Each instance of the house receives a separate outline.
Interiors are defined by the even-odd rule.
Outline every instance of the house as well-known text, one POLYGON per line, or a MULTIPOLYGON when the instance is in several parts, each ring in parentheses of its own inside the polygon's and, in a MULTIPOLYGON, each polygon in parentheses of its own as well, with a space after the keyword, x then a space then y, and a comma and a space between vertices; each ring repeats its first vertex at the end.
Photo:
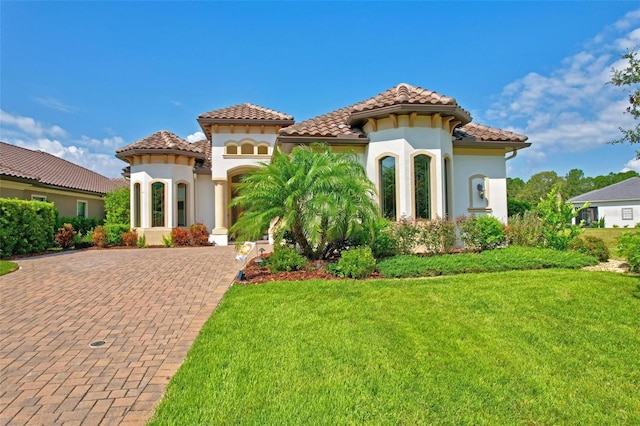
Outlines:
POLYGON ((571 198, 567 201, 571 203, 577 208, 581 208, 587 201, 589 203, 588 207, 580 211, 579 215, 576 219, 576 223, 583 221, 587 226, 604 218, 605 227, 635 227, 640 221, 640 177, 633 177, 621 182, 571 198))
POLYGON ((129 185, 123 178, 111 179, 55 156, 44 152, 31 150, 6 143, 0 141, 0 197, 54 202, 60 216, 77 217, 95 217, 103 219, 105 215, 103 197, 106 193, 113 190, 118 186, 129 185))
POLYGON ((228 245, 228 230, 242 212, 238 207, 228 207, 245 173, 269 160, 275 147, 289 153, 295 146, 323 142, 336 151, 351 150, 355 152, 378 191, 378 201, 381 213, 392 220, 405 218, 423 219, 475 214, 489 214, 507 222, 506 181, 506 161, 516 156, 518 150, 529 146, 526 136, 472 122, 469 112, 460 107, 454 99, 429 90, 403 83, 361 102, 297 123, 291 115, 248 103, 202 113, 197 120, 207 139, 192 144, 170 132, 163 130, 117 150, 115 155, 130 164, 132 227, 145 234, 149 243, 156 243, 174 227, 202 221, 210 230, 218 245, 228 245))

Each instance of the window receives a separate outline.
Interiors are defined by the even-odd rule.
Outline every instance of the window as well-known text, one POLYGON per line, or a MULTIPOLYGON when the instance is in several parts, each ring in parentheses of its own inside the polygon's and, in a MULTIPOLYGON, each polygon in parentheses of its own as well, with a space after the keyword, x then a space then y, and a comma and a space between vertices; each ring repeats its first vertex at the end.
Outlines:
POLYGON ((47 197, 43 195, 38 195, 32 194, 31 196, 31 200, 36 201, 40 201, 45 202, 47 201, 47 197))
POLYGON ((260 145, 259 147, 258 145, 257 151, 258 155, 267 155, 268 153, 268 146, 266 145, 260 145))
POLYGON ((165 196, 164 183, 160 182, 156 182, 151 185, 152 195, 151 205, 152 221, 152 227, 165 227, 165 196))
POLYGON ((430 158, 425 155, 418 155, 414 157, 414 183, 415 215, 415 219, 430 219, 431 215, 430 206, 431 206, 430 191, 430 158))
POLYGON ((134 221, 133 226, 137 228, 141 226, 141 183, 135 183, 134 185, 133 198, 134 196, 133 217, 134 221))
POLYGON ((633 220, 633 209, 631 208, 622 208, 622 220, 633 220))
POLYGON ((77 201, 77 217, 84 218, 88 217, 87 216, 87 202, 85 201, 77 201))
POLYGON ((237 150, 238 146, 234 144, 230 144, 226 146, 226 154, 235 155, 238 153, 237 150))
POLYGON ((254 154, 254 148, 253 144, 249 143, 243 143, 241 147, 241 154, 246 155, 250 155, 254 154))
POLYGON ((186 207, 187 197, 187 185, 183 183, 177 184, 177 226, 181 226, 183 227, 187 226, 187 211, 186 207))
POLYGON ((397 220, 396 209, 396 161, 394 157, 387 156, 379 159, 380 181, 380 189, 381 211, 383 217, 393 220, 397 220))

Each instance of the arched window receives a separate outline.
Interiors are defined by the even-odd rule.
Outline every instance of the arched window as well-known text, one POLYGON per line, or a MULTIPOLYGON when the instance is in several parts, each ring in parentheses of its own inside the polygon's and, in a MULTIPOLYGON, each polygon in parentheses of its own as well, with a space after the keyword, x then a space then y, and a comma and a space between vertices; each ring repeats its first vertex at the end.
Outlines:
POLYGON ((141 226, 141 183, 135 183, 133 190, 133 199, 134 203, 133 208, 134 209, 133 214, 133 226, 137 228, 141 226))
POLYGON ((241 147, 241 154, 246 155, 250 155, 254 154, 254 148, 253 144, 249 143, 243 143, 241 147))
POLYGON ((380 174, 379 178, 380 182, 380 190, 381 210, 382 216, 391 220, 397 220, 396 210, 397 212, 396 199, 396 162, 395 157, 387 156, 379 159, 379 166, 380 174))
POLYGON ((238 149, 237 145, 233 144, 229 144, 227 145, 226 146, 226 154, 232 155, 236 155, 238 150, 238 149))
POLYGON ((415 219, 431 219, 431 205, 430 182, 430 157, 421 154, 414 157, 414 203, 415 219))
POLYGON ((177 198, 176 196, 177 204, 177 226, 187 227, 187 185, 183 183, 179 183, 177 186, 177 198))
POLYGON ((258 155, 267 155, 268 153, 268 146, 266 145, 260 145, 259 147, 258 145, 257 151, 258 155))
POLYGON ((160 182, 155 182, 151 185, 152 195, 151 206, 152 212, 152 227, 165 227, 165 187, 164 183, 160 182))

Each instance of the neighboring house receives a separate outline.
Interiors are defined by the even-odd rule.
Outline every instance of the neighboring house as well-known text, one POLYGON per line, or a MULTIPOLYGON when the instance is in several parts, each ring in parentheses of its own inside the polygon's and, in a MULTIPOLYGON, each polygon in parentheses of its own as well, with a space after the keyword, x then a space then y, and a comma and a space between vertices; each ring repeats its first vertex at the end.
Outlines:
POLYGON ((60 216, 105 218, 103 195, 119 186, 128 186, 128 182, 121 178, 111 179, 52 155, 41 151, 35 151, 9 144, 4 142, 0 142, 0 197, 54 202, 60 216))
POLYGON ((403 218, 424 219, 475 214, 490 214, 505 222, 507 218, 506 183, 506 160, 515 157, 517 150, 530 146, 526 136, 474 123, 468 112, 460 107, 454 99, 409 84, 400 84, 366 100, 296 124, 290 115, 252 104, 242 104, 200 114, 198 121, 207 139, 190 143, 167 131, 161 131, 117 150, 115 156, 130 163, 132 227, 145 234, 149 243, 156 243, 175 226, 187 226, 195 222, 202 222, 210 229, 217 244, 228 245, 228 230, 242 212, 229 206, 245 173, 268 161, 276 147, 288 153, 296 146, 325 142, 335 151, 354 150, 378 191, 378 201, 382 215, 394 220, 403 218))
POLYGON ((635 227, 640 221, 640 177, 634 177, 618 183, 574 197, 567 201, 571 203, 577 208, 582 207, 586 201, 590 205, 581 211, 576 219, 577 224, 584 219, 585 226, 587 226, 604 218, 605 227, 635 227))

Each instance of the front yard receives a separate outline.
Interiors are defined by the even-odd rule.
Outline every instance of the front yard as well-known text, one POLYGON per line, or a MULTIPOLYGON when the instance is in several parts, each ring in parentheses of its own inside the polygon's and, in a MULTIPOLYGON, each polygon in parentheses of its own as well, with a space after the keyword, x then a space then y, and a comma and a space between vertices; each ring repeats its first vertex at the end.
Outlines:
POLYGON ((151 424, 612 424, 640 424, 640 278, 611 273, 561 270, 539 270, 398 280, 277 282, 255 286, 233 286, 205 325, 180 370, 172 380, 151 424))

